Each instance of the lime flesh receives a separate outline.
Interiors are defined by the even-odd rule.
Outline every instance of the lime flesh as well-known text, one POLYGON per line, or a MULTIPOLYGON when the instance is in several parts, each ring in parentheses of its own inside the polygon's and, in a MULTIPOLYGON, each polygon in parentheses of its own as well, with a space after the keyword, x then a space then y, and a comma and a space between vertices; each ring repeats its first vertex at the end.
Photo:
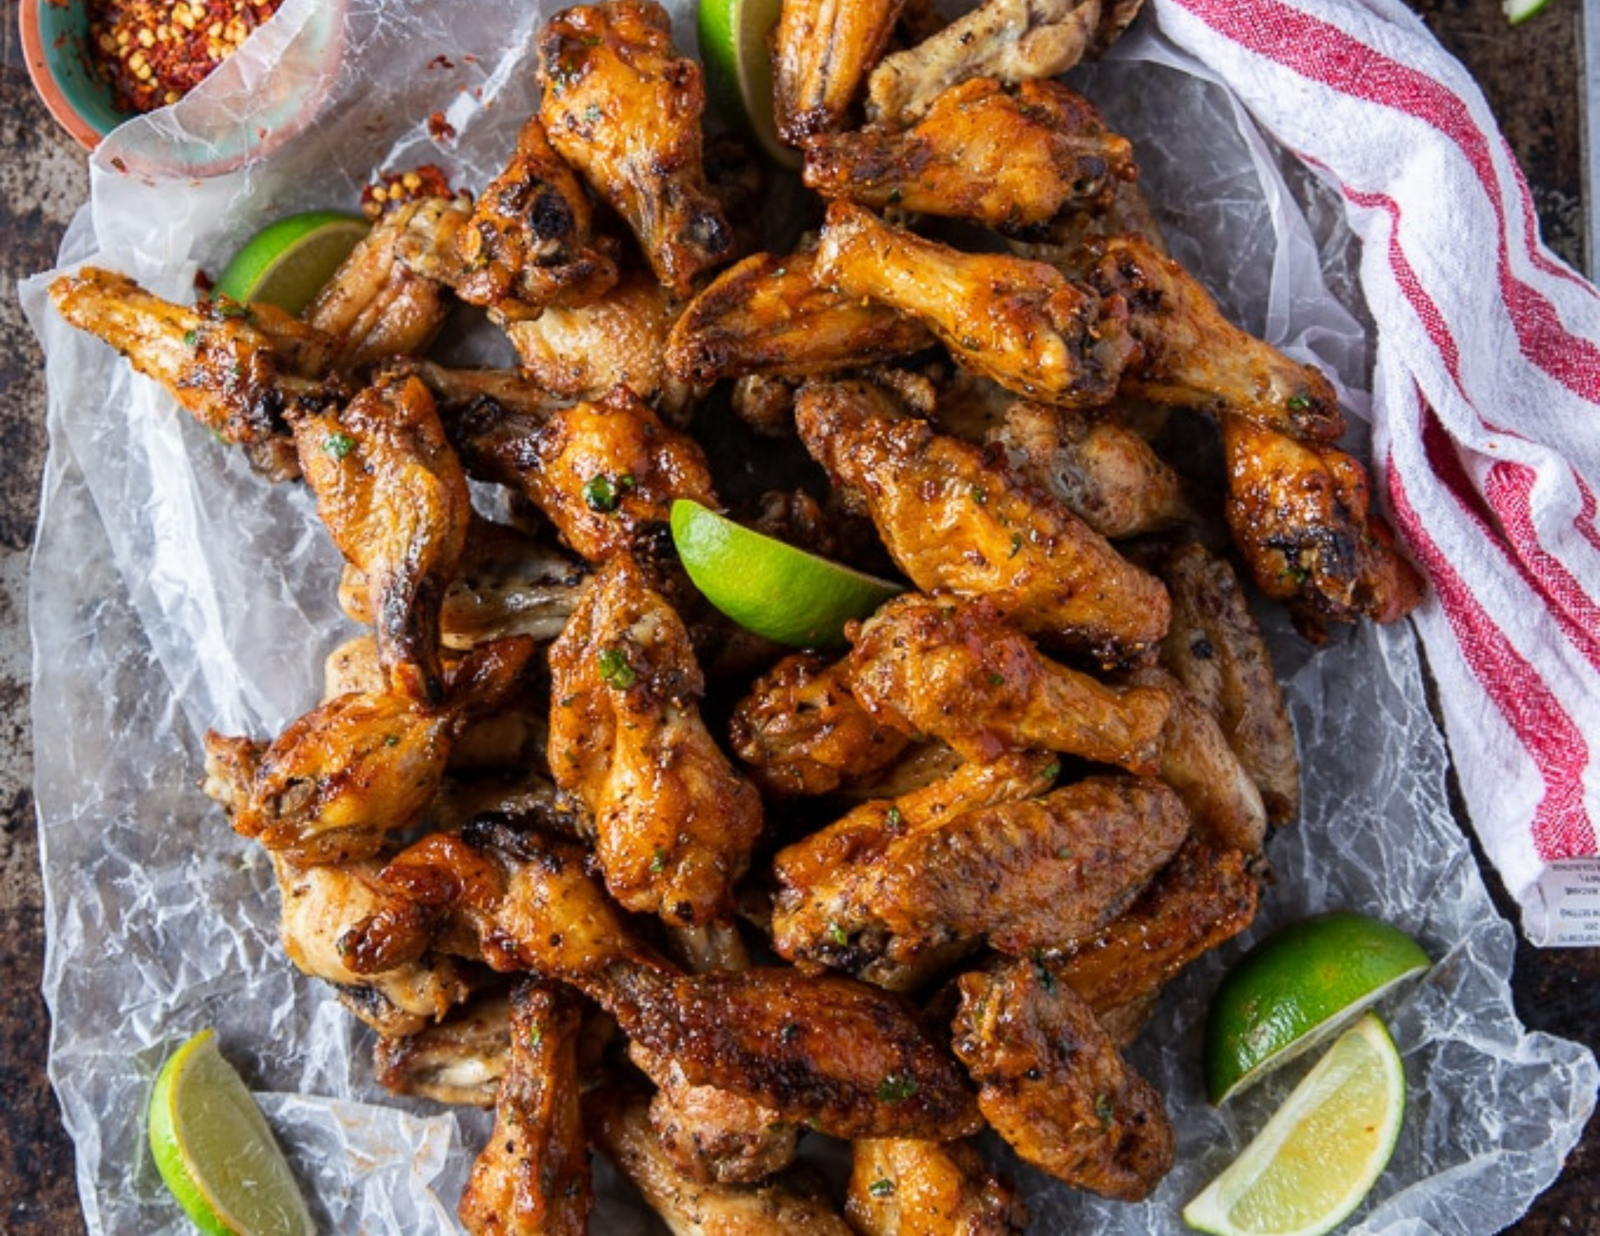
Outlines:
POLYGON ((1395 987, 1428 968, 1427 954, 1408 936, 1392 926, 1360 914, 1339 911, 1295 922, 1266 938, 1229 971, 1212 1000, 1206 1025, 1204 1055, 1207 1090, 1212 1102, 1219 1104, 1279 1066, 1326 1042, 1395 987))
POLYGON ((835 646, 841 643, 846 622, 866 616, 902 590, 899 586, 816 556, 746 528, 688 499, 674 501, 669 521, 681 561, 694 584, 717 609, 747 629, 772 640, 797 647, 835 646))
POLYGON ((368 232, 370 226, 362 217, 331 211, 316 211, 284 217, 257 232, 232 258, 214 284, 214 294, 245 304, 255 302, 268 303, 298 315, 315 297, 368 232))
POLYGON ((717 110, 731 126, 756 139, 764 153, 779 166, 794 169, 801 165, 799 154, 779 140, 774 117, 772 66, 766 41, 779 20, 782 0, 700 0, 697 17, 700 52, 704 67, 707 93, 717 110))
POLYGON ((1518 25, 1541 12, 1549 5, 1549 0, 1504 0, 1502 8, 1510 25, 1518 25))
POLYGON ((1345 1220, 1368 1194, 1391 1157, 1403 1119, 1406 1098, 1403 1063, 1385 1025, 1369 1012, 1345 1032, 1302 1080, 1240 1156, 1185 1208, 1182 1218, 1192 1227, 1221 1236, 1321 1236, 1345 1220))
POLYGON ((165 1062, 153 1086, 149 1114, 149 1138, 153 1157, 164 1182, 195 1225, 209 1236, 314 1236, 314 1225, 288 1165, 261 1112, 240 1076, 219 1053, 213 1030, 203 1030, 178 1048, 165 1062))

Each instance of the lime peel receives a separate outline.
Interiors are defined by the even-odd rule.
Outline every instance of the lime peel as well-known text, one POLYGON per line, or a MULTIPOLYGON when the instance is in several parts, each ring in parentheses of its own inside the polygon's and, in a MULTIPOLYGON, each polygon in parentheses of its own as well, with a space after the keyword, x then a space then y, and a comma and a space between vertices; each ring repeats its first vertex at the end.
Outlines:
POLYGON ((817 556, 747 528, 689 499, 678 499, 671 505, 670 526, 680 558, 694 586, 720 611, 756 634, 796 647, 818 647, 841 644, 846 621, 865 617, 887 600, 903 591, 900 586, 817 556))
POLYGON ((774 113, 772 69, 766 40, 780 18, 782 0, 700 0, 697 16, 697 31, 707 93, 717 110, 729 124, 754 138, 768 157, 779 166, 792 170, 801 167, 800 155, 778 138, 774 113))
POLYGON ((254 234, 231 259, 214 284, 213 294, 242 303, 265 302, 297 315, 313 300, 371 228, 367 220, 357 215, 325 210, 300 213, 280 218, 254 234))
POLYGON ((1509 23, 1514 26, 1520 24, 1541 12, 1548 7, 1550 0, 1503 0, 1502 9, 1509 23))

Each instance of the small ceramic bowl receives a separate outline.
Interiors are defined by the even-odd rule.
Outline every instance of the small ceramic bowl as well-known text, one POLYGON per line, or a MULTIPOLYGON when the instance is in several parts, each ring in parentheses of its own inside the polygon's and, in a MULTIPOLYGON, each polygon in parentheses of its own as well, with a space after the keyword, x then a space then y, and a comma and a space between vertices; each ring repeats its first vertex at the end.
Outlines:
POLYGON ((20 7, 21 38, 27 66, 34 85, 54 118, 86 149, 93 149, 100 139, 131 115, 115 106, 110 86, 94 71, 88 48, 88 12, 84 0, 22 0, 20 7))

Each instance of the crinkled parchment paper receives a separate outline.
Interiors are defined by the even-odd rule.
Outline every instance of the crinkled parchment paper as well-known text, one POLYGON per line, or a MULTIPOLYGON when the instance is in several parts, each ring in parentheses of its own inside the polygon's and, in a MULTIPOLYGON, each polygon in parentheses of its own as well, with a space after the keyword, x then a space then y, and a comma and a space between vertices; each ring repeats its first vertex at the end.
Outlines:
MULTIPOLYGON (((155 1236, 189 1230, 161 1187, 143 1146, 146 1087, 166 1050, 206 1024, 258 1091, 327 1233, 445 1233, 487 1118, 388 1097, 372 1083, 369 1035, 281 955, 270 866, 198 791, 203 729, 272 735, 317 699, 321 657, 348 632, 334 605, 337 561, 302 487, 264 485, 153 386, 48 310, 42 277, 26 284, 23 299, 48 352, 51 445, 32 589, 37 785, 50 943, 44 987, 55 1018, 51 1070, 77 1150, 81 1193, 91 1233, 155 1236)), ((1507 1225, 1556 1174, 1595 1101, 1595 1059, 1578 1045, 1522 1032, 1509 1000, 1513 931, 1497 917, 1445 802, 1445 749, 1428 714, 1414 640, 1404 628, 1344 630, 1315 654, 1285 629, 1275 632, 1306 761, 1305 819, 1271 841, 1277 879, 1250 940, 1280 922, 1332 907, 1361 907, 1417 935, 1438 965, 1390 1014, 1407 1065, 1411 1103, 1398 1153, 1352 1231, 1470 1236, 1507 1225)), ((251 46, 179 107, 124 127, 94 155, 93 197, 64 242, 62 266, 89 260, 126 271, 168 297, 188 298, 196 266, 215 272, 241 239, 275 215, 318 206, 349 206, 373 169, 434 161, 475 189, 498 167, 532 102, 530 36, 548 6, 465 1, 291 0, 251 46), (238 131, 267 156, 230 171, 238 131), (436 144, 423 120, 437 111, 456 135, 436 144), (176 149, 191 165, 155 171, 176 149), (320 110, 303 117, 296 97, 314 97, 320 110), (275 90, 290 71, 302 95, 275 90)), ((1350 407, 1360 412, 1368 342, 1355 314, 1347 242, 1330 197, 1276 154, 1206 75, 1143 28, 1081 79, 1135 144, 1179 256, 1205 276, 1238 321, 1339 374, 1350 407)), ((1133 1056, 1165 1093, 1179 1134, 1178 1166, 1152 1199, 1135 1207, 1098 1201, 1019 1170, 1041 1235, 1180 1232, 1179 1207, 1243 1145, 1285 1083, 1221 1114, 1207 1107, 1199 1090, 1198 1021, 1220 971, 1248 941, 1237 941, 1175 983, 1133 1056)), ((610 1185, 592 1230, 606 1234, 646 1230, 623 1195, 610 1185)), ((692 48, 692 22, 675 6, 679 41, 692 48)))

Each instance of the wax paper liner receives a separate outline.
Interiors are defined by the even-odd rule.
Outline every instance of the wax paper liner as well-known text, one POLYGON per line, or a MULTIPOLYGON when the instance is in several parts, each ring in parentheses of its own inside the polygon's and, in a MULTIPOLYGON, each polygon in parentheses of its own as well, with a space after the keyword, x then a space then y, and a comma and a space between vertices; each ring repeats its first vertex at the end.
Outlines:
MULTIPOLYGON (((105 347, 65 326, 46 305, 44 275, 23 285, 23 302, 47 350, 51 444, 31 595, 37 792, 47 903, 46 993, 54 1018, 50 1068, 77 1151, 84 1214, 94 1236, 174 1236, 189 1229, 161 1187, 145 1150, 144 1103, 153 1072, 173 1044, 208 1024, 260 1095, 327 1233, 457 1232, 453 1209, 488 1118, 385 1095, 372 1080, 369 1034, 282 957, 270 867, 198 790, 203 729, 271 735, 316 700, 322 655, 349 633, 333 602, 338 565, 301 486, 267 486, 105 347)), ((1471 1236, 1507 1225, 1556 1174, 1594 1105, 1598 1072, 1587 1049, 1520 1028, 1508 992, 1513 933, 1496 915, 1445 800, 1445 748, 1427 710, 1415 642, 1407 627, 1345 629, 1314 653, 1268 612, 1279 669, 1288 681, 1306 766, 1305 817, 1270 843, 1276 876, 1256 928, 1176 981, 1132 1056, 1166 1095, 1179 1140, 1178 1166, 1147 1203, 1113 1204, 1061 1187, 1013 1163, 1041 1233, 1177 1233, 1181 1205, 1234 1155, 1290 1080, 1274 1080, 1223 1113, 1207 1107, 1200 1090, 1199 1023, 1216 978, 1247 944, 1275 924, 1331 907, 1358 907, 1414 933, 1438 964, 1387 1011, 1407 1065, 1411 1106, 1393 1163, 1350 1231, 1471 1236)), ((465 186, 480 187, 504 157, 532 101, 529 37, 546 8, 473 0, 404 4, 292 1, 223 72, 179 106, 122 128, 94 156, 92 201, 68 233, 60 261, 111 265, 178 299, 264 221, 294 209, 351 205, 371 170, 435 161, 465 186), (307 104, 260 87, 288 65, 307 104)), ((1134 142, 1177 254, 1209 282, 1236 320, 1336 374, 1347 406, 1360 413, 1369 348, 1338 205, 1258 134, 1225 92, 1142 23, 1106 63, 1078 78, 1134 142)), ((602 1168, 597 1233, 651 1230, 627 1192, 602 1168)), ((679 44, 693 48, 692 21, 675 8, 679 44)))

